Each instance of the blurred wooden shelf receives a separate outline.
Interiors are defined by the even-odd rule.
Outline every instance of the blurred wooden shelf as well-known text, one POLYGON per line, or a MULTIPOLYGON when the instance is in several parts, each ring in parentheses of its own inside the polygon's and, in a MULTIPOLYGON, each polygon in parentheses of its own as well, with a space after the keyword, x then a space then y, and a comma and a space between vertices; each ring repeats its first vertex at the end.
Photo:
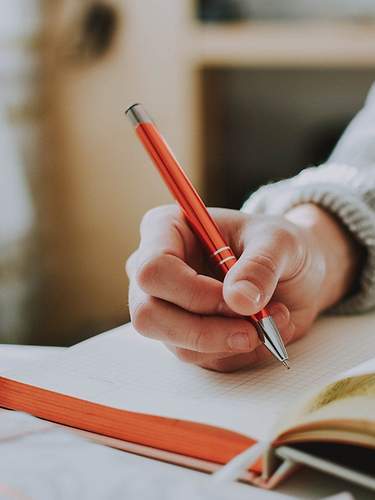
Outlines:
POLYGON ((188 38, 192 46, 191 57, 198 66, 226 66, 289 67, 293 66, 300 67, 375 67, 375 22, 317 22, 295 21, 293 22, 242 22, 225 24, 211 23, 204 24, 196 22, 192 24, 188 38))
POLYGON ((78 41, 85 40, 83 16, 93 3, 62 0, 58 2, 46 2, 48 19, 45 37, 45 108, 48 112, 45 146, 49 148, 41 177, 44 184, 39 213, 43 214, 41 227, 46 228, 43 243, 47 263, 43 288, 43 319, 38 325, 38 342, 57 338, 58 331, 67 343, 78 332, 84 335, 114 326, 127 319, 126 298, 127 281, 122 264, 138 244, 140 219, 147 210, 158 205, 171 202, 171 198, 125 120, 121 111, 126 104, 137 101, 145 103, 200 192, 205 193, 206 184, 205 169, 206 130, 202 116, 202 81, 198 71, 207 67, 282 68, 375 68, 375 23, 247 22, 224 24, 202 24, 195 19, 196 2, 192 0, 110 0, 118 19, 116 35, 108 52, 89 60, 69 56, 78 41))

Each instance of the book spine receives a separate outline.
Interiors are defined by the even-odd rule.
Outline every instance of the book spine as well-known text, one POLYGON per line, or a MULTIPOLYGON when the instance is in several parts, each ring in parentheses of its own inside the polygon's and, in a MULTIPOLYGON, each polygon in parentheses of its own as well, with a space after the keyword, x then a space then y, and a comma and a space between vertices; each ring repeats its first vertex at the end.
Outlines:
POLYGON ((269 477, 260 476, 254 480, 254 484, 265 489, 272 489, 276 487, 280 483, 293 474, 301 465, 291 460, 284 460, 269 477))

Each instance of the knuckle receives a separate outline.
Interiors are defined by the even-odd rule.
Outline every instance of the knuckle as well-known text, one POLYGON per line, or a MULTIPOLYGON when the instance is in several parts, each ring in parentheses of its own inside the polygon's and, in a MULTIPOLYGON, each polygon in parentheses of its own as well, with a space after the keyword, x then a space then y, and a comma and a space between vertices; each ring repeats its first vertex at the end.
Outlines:
POLYGON ((198 320, 193 323, 191 328, 187 336, 188 344, 192 350, 199 352, 204 352, 206 344, 206 321, 204 316, 198 316, 198 320))
POLYGON ((181 339, 179 330, 175 328, 170 328, 166 327, 168 328, 163 328, 163 338, 164 336, 166 342, 172 345, 178 345, 181 339))
POLYGON ((199 308, 205 300, 205 298, 202 293, 202 288, 195 283, 189 287, 188 294, 189 299, 188 300, 187 309, 190 310, 195 310, 199 308))
POLYGON ((158 256, 153 256, 147 259, 141 264, 136 273, 136 279, 138 284, 142 289, 146 291, 150 289, 153 285, 153 284, 159 280, 160 270, 162 266, 165 257, 162 255, 156 255, 158 256))
POLYGON ((296 236, 290 229, 286 227, 279 226, 274 229, 273 236, 275 244, 275 248, 285 248, 290 249, 294 247, 296 243, 296 236))
POLYGON ((152 208, 145 213, 141 221, 141 231, 146 225, 153 224, 157 221, 161 219, 168 218, 177 214, 178 212, 177 207, 171 204, 169 205, 163 205, 156 207, 152 208))
POLYGON ((151 297, 145 300, 137 305, 131 313, 130 311, 132 323, 134 327, 137 331, 143 335, 147 336, 149 334, 152 323, 152 319, 154 312, 154 303, 151 297))
POLYGON ((256 255, 249 259, 249 263, 253 267, 254 265, 264 273, 268 276, 273 277, 277 272, 277 265, 274 258, 272 256, 262 253, 264 254, 260 254, 256 255))
POLYGON ((190 363, 195 363, 197 359, 197 353, 188 349, 180 348, 175 348, 175 353, 178 359, 183 362, 190 363))

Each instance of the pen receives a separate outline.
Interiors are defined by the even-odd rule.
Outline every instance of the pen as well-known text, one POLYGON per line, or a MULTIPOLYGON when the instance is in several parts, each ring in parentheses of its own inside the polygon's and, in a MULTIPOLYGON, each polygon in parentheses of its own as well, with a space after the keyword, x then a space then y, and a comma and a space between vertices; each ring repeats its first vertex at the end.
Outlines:
MULTIPOLYGON (((168 145, 141 104, 137 103, 130 106, 125 112, 131 121, 140 140, 149 154, 171 193, 180 206, 191 227, 208 251, 210 256, 216 263, 224 276, 237 261, 235 255, 222 236, 217 225, 209 213, 202 200, 173 154, 168 145)), ((265 307, 256 314, 249 316, 257 331, 259 338, 266 348, 281 362, 288 368, 288 355, 278 329, 265 307)))

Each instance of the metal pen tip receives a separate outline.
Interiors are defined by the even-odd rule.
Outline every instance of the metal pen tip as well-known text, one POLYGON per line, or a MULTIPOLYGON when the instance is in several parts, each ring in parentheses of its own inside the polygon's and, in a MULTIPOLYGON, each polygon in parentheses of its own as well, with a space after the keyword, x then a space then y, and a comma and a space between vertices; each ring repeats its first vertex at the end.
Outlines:
POLYGON ((285 367, 289 369, 288 361, 288 355, 286 350, 281 336, 276 325, 273 320, 271 316, 267 316, 257 321, 256 325, 259 337, 261 341, 264 345, 278 361, 283 363, 285 367))
POLYGON ((290 369, 290 365, 288 364, 287 360, 283 360, 282 362, 285 367, 289 370, 290 369))

